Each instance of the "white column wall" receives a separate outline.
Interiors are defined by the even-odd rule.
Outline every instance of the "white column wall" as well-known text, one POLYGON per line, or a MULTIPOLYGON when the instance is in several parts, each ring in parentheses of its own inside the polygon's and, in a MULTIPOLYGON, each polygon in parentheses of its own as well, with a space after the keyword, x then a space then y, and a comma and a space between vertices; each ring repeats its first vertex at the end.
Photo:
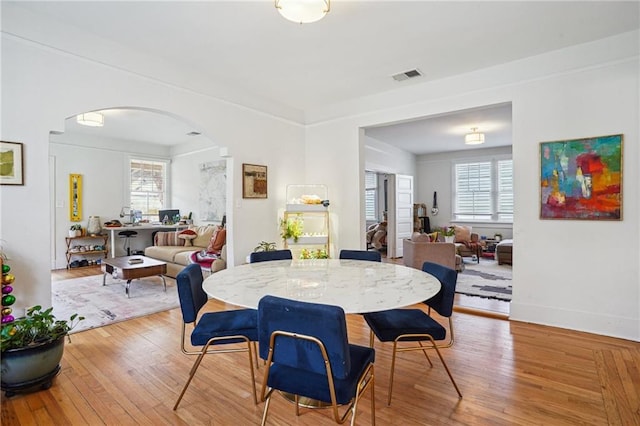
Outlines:
MULTIPOLYGON (((337 245, 354 247, 359 241, 358 229, 364 227, 361 212, 358 172, 365 167, 358 149, 362 144, 358 128, 486 105, 513 102, 513 155, 515 175, 514 183, 516 218, 513 231, 515 243, 513 272, 514 290, 511 312, 512 319, 556 326, 636 340, 640 340, 640 272, 639 267, 640 213, 638 209, 640 154, 638 147, 640 109, 638 103, 639 86, 638 31, 620 36, 465 75, 423 85, 406 92, 381 95, 331 109, 330 120, 309 126, 307 133, 307 175, 316 176, 337 160, 337 170, 348 167, 344 172, 329 174, 331 187, 341 188, 340 204, 336 208, 342 226, 337 245), (543 221, 539 219, 539 143, 544 141, 614 134, 624 133, 624 219, 620 221, 543 221), (345 115, 336 118, 339 110, 345 115)), ((317 118, 323 115, 321 111, 308 116, 317 118)))
POLYGON ((1 186, 0 237, 16 279, 16 312, 35 304, 50 305, 50 212, 48 172, 49 166, 49 131, 64 131, 64 119, 84 111, 114 107, 144 107, 168 112, 198 125, 204 134, 222 146, 226 146, 234 164, 233 179, 234 196, 233 233, 235 258, 241 260, 262 240, 278 240, 277 209, 285 204, 285 187, 287 183, 299 183, 304 177, 304 130, 301 126, 261 113, 82 59, 2 34, 2 119, 1 140, 24 142, 25 186, 1 186), (242 162, 267 165, 269 169, 269 198, 265 200, 242 200, 240 171, 242 162))

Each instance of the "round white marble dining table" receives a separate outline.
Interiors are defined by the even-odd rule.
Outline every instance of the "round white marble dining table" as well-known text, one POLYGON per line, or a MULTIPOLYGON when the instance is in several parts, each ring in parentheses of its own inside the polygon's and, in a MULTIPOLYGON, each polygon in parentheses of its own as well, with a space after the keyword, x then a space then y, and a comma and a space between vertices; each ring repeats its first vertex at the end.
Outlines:
POLYGON ((257 308, 259 300, 267 294, 301 301, 341 306, 346 314, 373 312, 404 307, 427 300, 437 294, 441 286, 440 282, 433 276, 420 270, 396 264, 354 260, 322 259, 288 260, 259 262, 237 266, 214 273, 204 280, 203 288, 209 296, 223 302, 246 308, 257 308))

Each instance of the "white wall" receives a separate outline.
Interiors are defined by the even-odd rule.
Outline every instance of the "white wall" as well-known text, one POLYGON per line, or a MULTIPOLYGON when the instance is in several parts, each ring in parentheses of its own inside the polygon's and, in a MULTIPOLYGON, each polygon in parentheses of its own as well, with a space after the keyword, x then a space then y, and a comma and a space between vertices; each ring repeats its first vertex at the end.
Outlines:
POLYGON ((286 183, 300 183, 304 177, 304 129, 299 125, 146 78, 124 72, 109 66, 94 63, 2 33, 2 117, 1 140, 24 142, 25 186, 1 186, 0 237, 16 277, 16 312, 35 304, 50 305, 50 211, 48 174, 49 164, 49 131, 64 131, 64 119, 89 110, 126 106, 148 108, 167 112, 197 125, 203 134, 222 146, 228 147, 233 176, 233 215, 229 215, 230 233, 233 237, 235 257, 240 262, 260 240, 277 241, 277 209, 284 205, 286 183), (267 165, 269 169, 269 198, 265 200, 242 200, 241 195, 241 179, 239 172, 242 162, 267 165))
MULTIPOLYGON (((416 161, 417 169, 416 190, 417 194, 415 203, 427 203, 428 213, 433 205, 433 192, 437 191, 438 213, 435 217, 429 212, 431 229, 447 226, 452 223, 451 219, 452 215, 453 201, 452 196, 454 187, 453 182, 453 169, 454 161, 459 159, 476 160, 485 160, 506 155, 511 157, 512 153, 511 147, 501 147, 499 148, 491 148, 460 151, 418 156, 416 161)), ((499 232, 504 239, 512 238, 512 224, 504 224, 468 223, 476 234, 492 237, 499 232)))
POLYGON ((634 32, 472 73, 417 86, 410 92, 384 94, 307 113, 311 120, 318 120, 307 129, 307 176, 317 176, 330 162, 330 153, 342 152, 337 160, 339 169, 353 165, 345 173, 329 175, 331 188, 341 188, 339 211, 341 223, 349 223, 340 234, 340 246, 356 245, 359 240, 358 229, 364 227, 360 206, 352 202, 360 198, 356 164, 364 168, 359 128, 504 102, 513 102, 513 144, 515 208, 514 239, 514 290, 511 312, 511 319, 552 325, 631 339, 640 341, 640 234, 638 200, 640 193, 638 172, 640 157, 638 145, 640 108, 638 104, 639 82, 639 32, 634 32), (595 221, 543 221, 539 219, 539 176, 538 149, 541 141, 624 133, 624 220, 611 222, 595 221), (343 117, 336 118, 336 111, 343 111, 343 117), (325 122, 319 122, 324 116, 332 118, 325 122))

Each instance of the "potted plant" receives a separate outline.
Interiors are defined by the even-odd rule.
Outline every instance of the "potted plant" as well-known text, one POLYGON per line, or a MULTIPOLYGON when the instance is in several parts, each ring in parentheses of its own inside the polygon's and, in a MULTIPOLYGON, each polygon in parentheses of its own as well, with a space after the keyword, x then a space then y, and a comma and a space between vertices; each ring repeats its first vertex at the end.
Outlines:
POLYGON ((80 224, 74 224, 70 226, 69 235, 70 238, 78 237, 81 236, 82 230, 82 228, 80 224))
POLYGON ((259 245, 255 247, 253 251, 256 252, 260 252, 275 251, 276 247, 275 242, 269 242, 261 241, 259 245))
POLYGON ((0 339, 2 381, 1 385, 7 396, 11 396, 15 391, 40 386, 45 389, 51 386, 51 382, 59 370, 59 365, 64 349, 64 339, 83 317, 73 314, 69 320, 57 320, 52 313, 52 308, 43 310, 41 306, 37 305, 27 310, 26 315, 2 326, 0 333, 0 339))
POLYGON ((445 239, 445 243, 446 242, 454 243, 455 229, 452 225, 447 227, 443 227, 440 232, 444 235, 445 239))
POLYGON ((281 229, 281 236, 283 240, 287 240, 291 239, 296 243, 303 232, 303 219, 297 215, 294 219, 281 219, 280 223, 281 229))

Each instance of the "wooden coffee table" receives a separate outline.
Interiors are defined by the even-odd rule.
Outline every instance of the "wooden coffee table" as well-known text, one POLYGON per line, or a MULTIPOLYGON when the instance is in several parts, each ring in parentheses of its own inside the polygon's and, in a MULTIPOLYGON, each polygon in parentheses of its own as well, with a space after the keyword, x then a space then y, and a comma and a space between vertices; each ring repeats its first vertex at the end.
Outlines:
POLYGON ((166 281, 164 275, 167 271, 167 263, 143 256, 128 256, 104 259, 102 261, 101 268, 103 272, 103 286, 106 285, 106 277, 109 274, 116 278, 127 280, 125 290, 127 297, 130 297, 130 284, 133 279, 155 276, 160 276, 163 282, 164 290, 166 293, 166 281), (138 260, 142 261, 138 263, 129 262, 131 259, 138 260))

